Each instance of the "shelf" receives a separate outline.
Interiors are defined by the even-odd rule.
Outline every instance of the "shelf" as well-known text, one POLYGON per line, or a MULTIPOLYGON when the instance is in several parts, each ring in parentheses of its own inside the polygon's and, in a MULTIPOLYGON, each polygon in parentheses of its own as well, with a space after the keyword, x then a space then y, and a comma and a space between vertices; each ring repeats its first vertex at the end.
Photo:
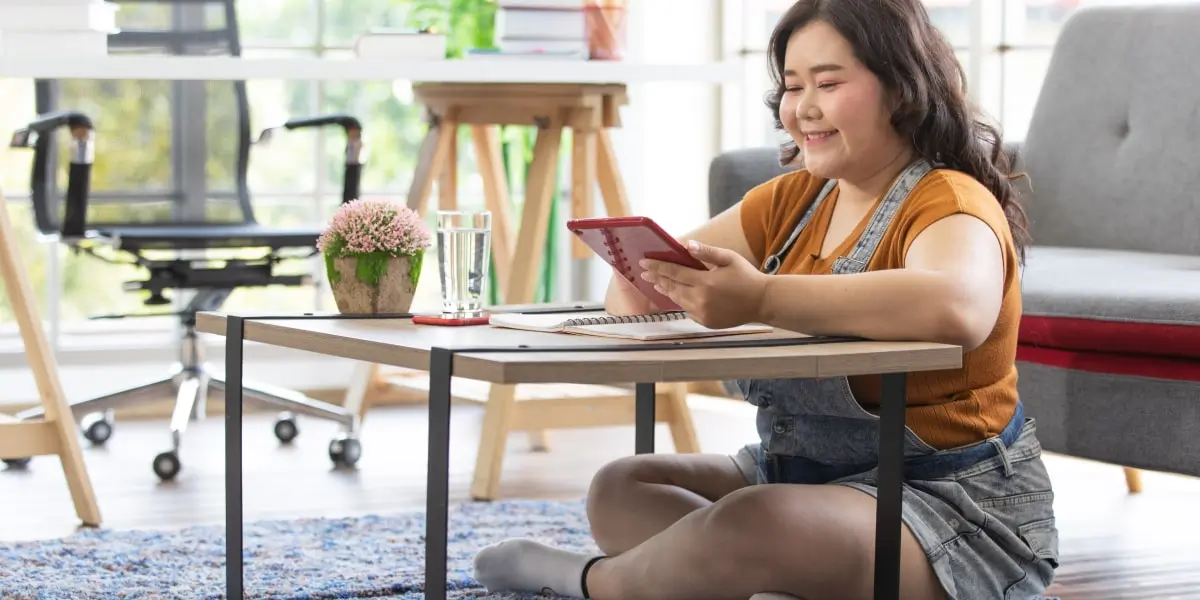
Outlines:
POLYGON ((160 80, 275 80, 336 81, 405 80, 423 82, 630 84, 661 82, 738 83, 742 80, 742 67, 736 62, 700 64, 645 64, 600 61, 499 59, 423 61, 365 59, 193 57, 157 56, 57 57, 0 56, 0 78, 160 80))

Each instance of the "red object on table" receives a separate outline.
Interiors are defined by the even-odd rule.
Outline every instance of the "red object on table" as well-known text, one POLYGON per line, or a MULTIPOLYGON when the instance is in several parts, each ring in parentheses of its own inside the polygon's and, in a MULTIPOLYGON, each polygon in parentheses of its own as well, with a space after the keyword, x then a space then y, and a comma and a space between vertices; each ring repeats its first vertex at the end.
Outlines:
POLYGON ((487 314, 477 317, 459 317, 436 314, 427 314, 425 315, 414 315, 412 319, 414 324, 441 326, 463 326, 484 325, 489 323, 489 318, 487 314))

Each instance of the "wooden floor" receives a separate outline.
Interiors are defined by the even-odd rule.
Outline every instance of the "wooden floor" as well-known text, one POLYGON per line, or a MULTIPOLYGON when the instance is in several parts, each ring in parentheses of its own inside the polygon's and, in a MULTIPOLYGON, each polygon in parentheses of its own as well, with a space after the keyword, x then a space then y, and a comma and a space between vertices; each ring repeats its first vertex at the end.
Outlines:
MULTIPOLYGON (((1119 467, 1050 456, 1046 459, 1055 481, 1063 563, 1053 591, 1067 600, 1200 598, 1200 480, 1146 472, 1144 493, 1129 496, 1119 467)), ((356 472, 331 470, 325 449, 335 426, 310 419, 301 422, 301 436, 292 447, 278 447, 271 432, 271 415, 247 415, 245 463, 246 519, 356 515, 424 507, 425 420, 423 407, 379 408, 370 415, 363 432, 364 456, 356 472)), ((176 483, 160 484, 150 468, 153 455, 169 447, 165 421, 122 421, 105 448, 84 448, 107 528, 154 528, 223 522, 222 425, 219 417, 191 425, 182 448, 183 471, 176 483)), ((582 496, 592 473, 607 461, 633 451, 633 428, 602 429, 549 432, 550 453, 531 453, 525 436, 513 436, 503 476, 502 495, 513 498, 570 498, 582 496)), ((70 535, 77 524, 56 458, 35 458, 29 469, 0 471, 0 542, 70 535)), ((740 446, 754 430, 750 407, 734 402, 694 396, 693 404, 699 437, 705 451, 728 452, 740 446)), ((482 410, 474 404, 455 408, 452 428, 451 501, 466 501, 482 410)), ((669 434, 659 426, 659 451, 672 452, 669 434)))

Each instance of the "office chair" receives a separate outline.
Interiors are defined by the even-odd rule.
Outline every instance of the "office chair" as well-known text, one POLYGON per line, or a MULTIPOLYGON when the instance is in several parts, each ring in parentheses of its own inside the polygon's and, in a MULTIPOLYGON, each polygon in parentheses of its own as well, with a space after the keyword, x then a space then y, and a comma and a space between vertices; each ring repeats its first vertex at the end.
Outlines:
MULTIPOLYGON (((136 219, 103 220, 94 208, 111 198, 90 190, 93 160, 104 161, 104 145, 130 143, 141 123, 119 124, 128 139, 106 139, 96 151, 93 116, 68 107, 87 98, 64 99, 59 81, 36 81, 37 119, 13 134, 11 147, 32 149, 34 155, 31 184, 35 222, 40 234, 101 260, 138 265, 147 275, 144 280, 125 283, 126 291, 147 292, 146 306, 168 306, 167 289, 194 294, 180 310, 160 314, 177 315, 182 330, 178 362, 167 375, 140 386, 70 404, 86 439, 100 446, 112 436, 113 410, 144 399, 161 400, 169 390, 176 398, 170 423, 171 449, 154 457, 153 470, 162 480, 171 480, 180 472, 179 447, 190 419, 203 419, 209 387, 223 390, 224 380, 207 369, 195 325, 197 312, 218 310, 235 289, 265 286, 299 286, 310 282, 310 276, 277 273, 279 266, 289 259, 306 259, 316 255, 320 228, 274 228, 257 223, 246 183, 251 146, 272 139, 278 131, 338 125, 347 136, 342 203, 357 198, 362 165, 362 126, 349 115, 330 115, 290 120, 280 126, 265 130, 252 141, 245 82, 185 82, 195 86, 229 85, 236 108, 236 125, 215 140, 236 143, 231 192, 207 189, 205 173, 174 173, 175 189, 168 193, 174 215, 156 221, 150 208, 138 209, 136 219), (203 193, 201 214, 180 215, 181 200, 203 193), (66 191, 59 200, 57 166, 62 153, 69 157, 66 191), (69 132, 67 153, 58 152, 55 136, 60 128, 69 132), (215 259, 214 252, 239 253, 231 258, 215 259), (214 206, 213 198, 223 198, 225 206, 214 206), (227 218, 219 221, 210 215, 223 213, 227 218), (244 258, 248 251, 257 253, 254 258, 244 258)), ((174 54, 241 54, 234 0, 115 0, 122 5, 156 5, 173 15, 169 30, 125 30, 109 35, 109 52, 168 52, 174 54), (188 17, 201 27, 185 27, 188 17)), ((299 435, 294 416, 301 414, 336 421, 341 429, 329 446, 330 459, 338 466, 353 466, 361 456, 356 415, 337 406, 319 402, 295 392, 247 382, 244 386, 245 397, 282 410, 274 425, 274 435, 285 444, 299 435)), ((183 82, 174 82, 174 119, 197 117, 178 107, 186 92, 183 82)), ((40 418, 43 409, 37 408, 16 415, 25 421, 40 418)), ((173 143, 174 152, 190 151, 173 143)), ((135 315, 114 315, 99 318, 122 318, 135 315)))

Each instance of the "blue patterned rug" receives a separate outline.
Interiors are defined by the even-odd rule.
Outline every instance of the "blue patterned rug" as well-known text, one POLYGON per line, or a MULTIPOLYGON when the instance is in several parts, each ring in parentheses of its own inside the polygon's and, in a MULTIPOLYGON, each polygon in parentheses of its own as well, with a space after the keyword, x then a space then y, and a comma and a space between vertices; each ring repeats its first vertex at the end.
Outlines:
MULTIPOLYGON (((6 600, 195 600, 224 598, 225 543, 223 525, 168 531, 129 531, 87 530, 61 540, 0 544, 0 596, 6 600)), ((247 523, 245 531, 245 577, 247 598, 278 600, 315 600, 365 598, 400 600, 422 600, 424 513, 337 519, 314 519, 247 523)), ((514 595, 488 595, 470 578, 472 559, 479 548, 508 537, 527 536, 565 547, 593 549, 582 501, 559 502, 507 501, 488 503, 473 503, 452 507, 449 535, 449 596, 456 599, 527 600, 514 595)))
MULTIPOLYGON (((167 531, 131 531, 87 530, 60 540, 0 544, 0 596, 5 600, 223 600, 225 551, 223 525, 167 531)), ((420 513, 335 519, 312 519, 247 523, 245 530, 245 577, 247 598, 270 600, 319 600, 369 598, 384 600, 422 600, 424 517, 420 513)), ((449 536, 449 597, 454 599, 541 600, 540 596, 489 595, 470 578, 472 559, 479 548, 509 537, 528 537, 567 548, 595 550, 588 531, 583 500, 566 502, 508 501, 452 506, 449 536)))

